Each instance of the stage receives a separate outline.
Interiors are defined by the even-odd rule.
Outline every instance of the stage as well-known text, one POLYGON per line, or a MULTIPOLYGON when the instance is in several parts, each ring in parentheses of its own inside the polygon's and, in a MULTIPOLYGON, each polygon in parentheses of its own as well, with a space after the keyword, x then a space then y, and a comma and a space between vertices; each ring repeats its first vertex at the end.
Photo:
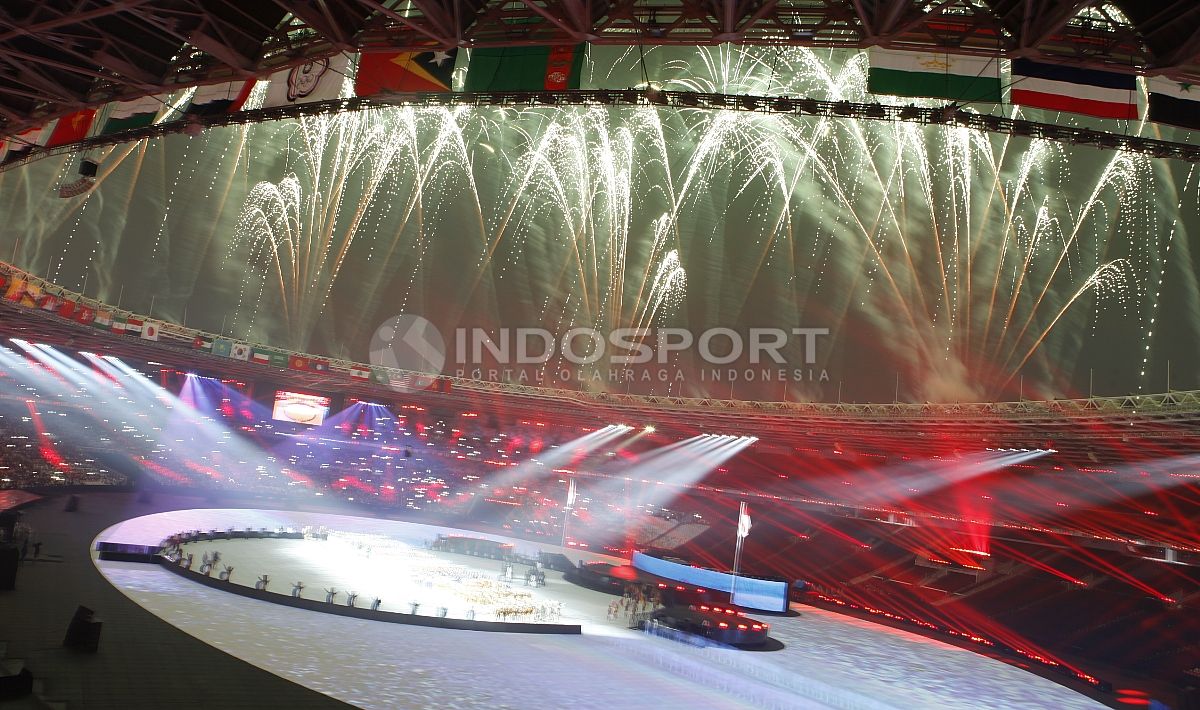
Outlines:
MULTIPOLYGON (((529 706, 708 708, 759 707, 818 708, 1098 708, 1104 705, 1019 668, 938 641, 815 608, 799 606, 800 616, 771 618, 771 637, 785 646, 775 653, 754 653, 715 648, 696 648, 629 630, 623 621, 605 619, 611 596, 566 582, 560 573, 547 570, 546 586, 528 590, 543 605, 561 607, 560 620, 581 625, 579 636, 488 633, 391 624, 297 609, 247 598, 201 585, 154 565, 95 560, 102 574, 127 597, 176 627, 247 662, 312 689, 365 708, 529 706)), ((270 573, 273 591, 290 592, 291 583, 301 578, 311 599, 328 587, 357 591, 362 606, 378 593, 386 610, 408 611, 404 594, 375 589, 403 582, 346 553, 360 549, 347 540, 390 540, 377 546, 405 556, 405 546, 429 555, 417 558, 497 577, 500 561, 425 550, 435 536, 459 534, 513 544, 515 552, 535 557, 539 550, 565 553, 570 559, 621 563, 613 558, 492 535, 411 523, 318 513, 227 509, 173 511, 128 520, 103 531, 96 540, 150 545, 183 531, 321 526, 347 536, 323 552, 319 546, 330 541, 290 540, 209 541, 234 568, 234 581, 252 585, 260 573, 270 573), (271 552, 253 545, 287 543, 271 552)))

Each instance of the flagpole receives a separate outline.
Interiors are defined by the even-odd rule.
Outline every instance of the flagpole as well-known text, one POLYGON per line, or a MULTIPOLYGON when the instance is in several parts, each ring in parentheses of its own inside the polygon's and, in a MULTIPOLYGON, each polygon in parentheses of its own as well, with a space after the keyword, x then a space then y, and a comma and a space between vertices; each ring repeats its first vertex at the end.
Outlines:
POLYGON ((742 547, 745 536, 743 528, 743 521, 747 520, 746 502, 741 501, 739 507, 738 524, 734 559, 730 593, 730 603, 735 604, 734 599, 736 592, 736 585, 738 577, 742 547))

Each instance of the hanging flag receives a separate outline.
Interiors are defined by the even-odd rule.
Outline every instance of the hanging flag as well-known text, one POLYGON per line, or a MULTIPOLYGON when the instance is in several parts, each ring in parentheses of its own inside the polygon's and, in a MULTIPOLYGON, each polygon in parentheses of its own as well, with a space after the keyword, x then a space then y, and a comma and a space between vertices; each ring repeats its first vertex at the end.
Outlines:
POLYGON ((6 140, 8 150, 4 160, 16 160, 22 158, 35 148, 44 146, 50 133, 50 125, 44 125, 25 130, 6 140))
POLYGON ((156 117, 166 104, 166 98, 162 96, 147 96, 132 100, 110 103, 108 117, 99 133, 103 135, 146 127, 154 123, 156 117))
POLYGON ((349 71, 349 57, 343 53, 329 58, 308 61, 304 64, 277 72, 270 76, 266 95, 262 107, 266 108, 337 99, 341 96, 343 83, 349 71))
POLYGON ((53 311, 57 310, 59 303, 58 298, 50 294, 43 294, 39 300, 39 306, 41 310, 48 311, 53 311))
POLYGON ((270 352, 270 366, 282 369, 287 367, 289 358, 287 354, 278 352, 270 352))
POLYGON ((349 367, 349 375, 352 379, 362 381, 369 381, 371 378, 371 370, 367 368, 354 365, 349 367))
POLYGON ((310 371, 310 359, 299 355, 293 355, 289 357, 288 368, 301 371, 310 371))
POLYGON ((78 142, 86 138, 96 113, 95 109, 84 109, 62 117, 58 121, 45 146, 50 148, 78 142))
POLYGON ((1200 85, 1172 80, 1161 77, 1148 78, 1148 119, 1153 122, 1162 123, 1200 131, 1200 85))
POLYGON ((737 537, 740 539, 747 537, 751 528, 751 519, 749 515, 746 503, 743 501, 740 505, 737 532, 737 537))
POLYGON ((456 61, 457 49, 422 52, 367 53, 360 56, 355 81, 355 93, 359 96, 369 96, 387 92, 447 92, 452 90, 452 76, 456 61))
POLYGON ((378 384, 390 384, 391 380, 389 372, 383 369, 377 368, 372 368, 370 374, 370 382, 378 384))
POLYGON ((329 372, 330 366, 329 362, 321 360, 314 360, 310 360, 310 369, 312 372, 323 373, 329 372))
POLYGON ((586 44, 560 46, 485 48, 472 50, 467 71, 465 91, 530 91, 579 89, 586 44))
POLYGON ((131 335, 139 335, 142 333, 144 322, 141 318, 131 316, 125 319, 125 326, 124 333, 131 335))
POLYGON ((219 338, 214 341, 211 347, 214 355, 225 357, 231 357, 233 342, 229 340, 219 338))
POLYGON ((125 333, 126 329, 126 318, 115 314, 114 315, 111 322, 111 330, 115 333, 125 333))
POLYGON ((1137 119, 1139 115, 1137 103, 1136 79, 1134 75, 1031 61, 1027 59, 1014 59, 1012 63, 1012 84, 1010 92, 1011 101, 1015 104, 1054 111, 1061 111, 1114 119, 1137 119))
POLYGON ((251 354, 251 345, 244 343, 237 342, 233 343, 229 353, 230 358, 243 361, 248 361, 251 354))
POLYGON ((75 301, 65 298, 61 298, 58 308, 58 315, 63 318, 72 319, 77 305, 75 301))
POLYGON ((75 320, 80 323, 86 325, 94 323, 97 313, 95 309, 87 306, 79 306, 75 312, 75 320))
POLYGON ((259 348, 253 348, 251 354, 250 361, 256 364, 266 365, 270 363, 271 355, 269 351, 259 348))
POLYGON ((211 116, 237 112, 241 110, 254 86, 256 81, 252 79, 247 81, 198 86, 185 113, 190 115, 203 116, 211 116))
POLYGON ((142 325, 140 333, 141 338, 144 339, 154 341, 158 341, 159 339, 161 323, 156 321, 147 320, 142 325))
POLYGON ((948 99, 960 103, 979 102, 1000 103, 1002 99, 999 63, 996 58, 900 51, 872 48, 869 52, 868 91, 872 93, 911 97, 927 97, 948 99))
POLYGON ((100 309, 98 309, 95 314, 92 324, 95 327, 103 329, 111 329, 113 320, 113 315, 111 311, 100 309))
POLYGON ((211 350, 213 347, 213 341, 212 339, 202 335, 197 335, 193 340, 192 345, 193 349, 202 350, 211 350))

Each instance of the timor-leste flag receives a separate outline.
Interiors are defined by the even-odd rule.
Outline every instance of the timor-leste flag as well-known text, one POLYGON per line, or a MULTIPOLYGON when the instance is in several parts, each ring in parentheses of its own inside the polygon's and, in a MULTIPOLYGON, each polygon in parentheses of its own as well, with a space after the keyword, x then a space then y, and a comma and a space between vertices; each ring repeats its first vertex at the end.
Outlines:
POLYGON ((531 91, 579 89, 586 44, 579 45, 488 48, 472 50, 466 76, 466 91, 531 91))
POLYGON ((452 76, 456 64, 457 49, 447 51, 371 53, 361 55, 355 80, 355 93, 359 96, 368 96, 389 92, 451 92, 452 76))

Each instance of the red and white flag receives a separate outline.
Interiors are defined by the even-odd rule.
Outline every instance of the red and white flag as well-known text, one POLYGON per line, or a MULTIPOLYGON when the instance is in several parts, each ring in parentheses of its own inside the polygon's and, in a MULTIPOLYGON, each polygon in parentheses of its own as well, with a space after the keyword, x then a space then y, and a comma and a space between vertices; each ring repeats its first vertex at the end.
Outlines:
POLYGON ((363 381, 369 381, 371 373, 369 369, 352 365, 349 369, 349 374, 352 379, 363 381))
POLYGON ((141 318, 129 317, 126 321, 124 330, 125 334, 134 335, 141 335, 143 328, 144 322, 141 318))
POLYGON ((1054 111, 1062 111, 1114 119, 1135 119, 1139 118, 1136 75, 1037 62, 1026 59, 1014 59, 1011 66, 1012 82, 1010 93, 1011 103, 1054 111))
POLYGON ((142 325, 140 334, 142 339, 157 341, 159 340, 160 328, 160 323, 156 321, 145 321, 142 325))

